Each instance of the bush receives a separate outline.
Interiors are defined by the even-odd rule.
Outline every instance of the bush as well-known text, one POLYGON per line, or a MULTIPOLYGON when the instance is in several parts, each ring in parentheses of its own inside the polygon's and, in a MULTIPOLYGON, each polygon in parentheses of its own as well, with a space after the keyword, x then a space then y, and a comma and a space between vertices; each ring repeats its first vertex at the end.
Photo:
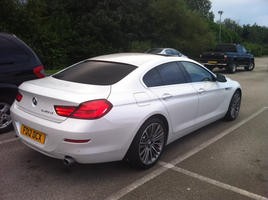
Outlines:
POLYGON ((265 54, 265 50, 261 45, 250 43, 245 43, 243 44, 244 46, 247 50, 251 50, 251 54, 252 54, 256 57, 260 57, 260 56, 265 54))

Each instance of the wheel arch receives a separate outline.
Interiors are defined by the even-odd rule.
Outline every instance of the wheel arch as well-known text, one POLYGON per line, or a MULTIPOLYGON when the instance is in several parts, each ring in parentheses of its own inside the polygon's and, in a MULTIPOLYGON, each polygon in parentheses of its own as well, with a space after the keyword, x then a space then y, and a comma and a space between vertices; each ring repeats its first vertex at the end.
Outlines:
POLYGON ((147 169, 156 164, 158 159, 159 159, 163 151, 163 149, 166 145, 168 136, 168 129, 169 131, 168 121, 164 115, 158 114, 153 114, 153 115, 149 117, 145 120, 143 122, 139 129, 135 135, 123 159, 123 161, 131 165, 140 169, 147 169), (137 148, 137 139, 141 137, 142 136, 140 130, 141 130, 146 126, 154 122, 154 120, 162 123, 166 132, 163 145, 160 154, 156 153, 158 154, 154 161, 151 163, 147 163, 145 164, 141 159, 139 154, 138 156, 136 150, 137 148))
MULTIPOLYGON (((139 130, 143 125, 144 124, 149 120, 153 119, 154 118, 160 119, 163 123, 165 127, 167 135, 166 133, 165 144, 165 146, 168 140, 169 126, 169 125, 168 121, 164 115, 160 114, 155 114, 149 117, 145 120, 143 122, 138 129, 139 130)), ((137 131, 134 136, 126 153, 124 157, 124 160, 129 152, 130 148, 131 147, 136 135, 138 131, 137 131)))
POLYGON ((241 96, 242 99, 242 89, 240 88, 238 88, 234 91, 239 91, 241 96))
POLYGON ((18 90, 18 87, 16 85, 5 83, 0 83, 0 96, 7 96, 11 98, 15 98, 17 94, 18 90))
POLYGON ((231 63, 237 61, 237 57, 233 57, 232 61, 231 62, 231 63))
POLYGON ((146 120, 145 119, 144 123, 149 120, 153 118, 157 118, 161 120, 163 123, 165 127, 167 134, 166 135, 165 142, 165 146, 168 138, 169 128, 169 124, 165 116, 164 116, 160 114, 156 114, 151 116, 146 120))

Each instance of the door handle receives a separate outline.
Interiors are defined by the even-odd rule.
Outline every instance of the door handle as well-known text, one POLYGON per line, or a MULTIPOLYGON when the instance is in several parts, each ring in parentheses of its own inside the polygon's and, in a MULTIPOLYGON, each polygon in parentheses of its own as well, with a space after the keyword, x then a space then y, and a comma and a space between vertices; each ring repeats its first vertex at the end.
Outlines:
POLYGON ((163 94, 162 99, 167 101, 168 100, 173 97, 172 96, 171 94, 165 94, 167 93, 163 94))
POLYGON ((200 88, 198 92, 200 94, 204 94, 205 92, 206 91, 202 88, 200 88))

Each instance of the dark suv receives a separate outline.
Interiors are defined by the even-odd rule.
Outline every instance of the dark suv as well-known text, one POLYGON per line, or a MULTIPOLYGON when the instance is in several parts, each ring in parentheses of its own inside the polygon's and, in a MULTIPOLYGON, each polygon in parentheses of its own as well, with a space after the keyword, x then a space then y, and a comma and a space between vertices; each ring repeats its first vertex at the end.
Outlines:
POLYGON ((17 93, 18 87, 22 82, 29 80, 45 77, 45 72, 41 62, 34 52, 22 41, 15 36, 14 35, 0 32, 0 134, 12 130, 12 126, 10 114, 9 110, 15 98, 17 93))

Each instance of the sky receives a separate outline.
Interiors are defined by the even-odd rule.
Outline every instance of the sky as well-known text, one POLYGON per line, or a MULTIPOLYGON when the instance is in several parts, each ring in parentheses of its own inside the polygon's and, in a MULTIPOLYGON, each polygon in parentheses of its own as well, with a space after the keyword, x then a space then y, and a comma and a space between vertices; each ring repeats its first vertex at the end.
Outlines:
POLYGON ((260 26, 264 26, 268 27, 268 0, 210 0, 212 4, 211 10, 209 10, 213 12, 215 16, 214 21, 215 22, 220 20, 220 14, 218 14, 218 11, 223 11, 223 14, 221 16, 221 21, 222 21, 227 18, 229 18, 232 20, 237 22, 240 26, 247 25, 254 25, 255 23, 260 26))

